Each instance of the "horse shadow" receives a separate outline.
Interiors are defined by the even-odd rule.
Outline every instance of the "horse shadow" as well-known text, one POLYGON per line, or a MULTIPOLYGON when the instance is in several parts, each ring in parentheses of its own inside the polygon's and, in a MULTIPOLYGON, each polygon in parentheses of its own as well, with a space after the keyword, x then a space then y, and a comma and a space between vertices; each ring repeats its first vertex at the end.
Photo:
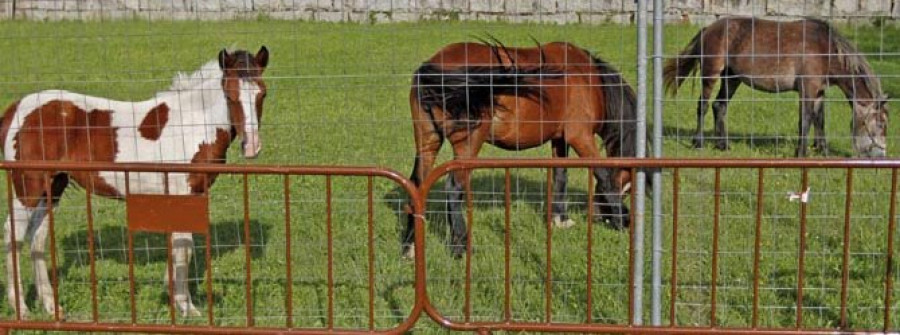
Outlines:
MULTIPOLYGON (((128 228, 124 225, 110 225, 94 230, 94 243, 95 257, 107 261, 111 261, 127 265, 129 261, 128 248, 128 228)), ((238 249, 243 249, 245 244, 244 237, 244 220, 234 220, 217 222, 210 225, 209 235, 212 242, 210 259, 215 259, 238 249)), ((167 234, 161 233, 133 232, 134 258, 135 265, 163 262, 168 261, 167 234)), ((67 274, 73 267, 88 266, 88 231, 84 229, 65 236, 60 243, 62 250, 76 250, 64 258, 59 270, 61 275, 67 274)), ((269 240, 271 225, 254 220, 250 220, 251 258, 256 259, 262 257, 264 253, 264 243, 255 242, 269 240)), ((194 258, 191 262, 197 262, 198 266, 205 265, 205 246, 206 240, 204 234, 194 234, 194 258)))
MULTIPOLYGON (((129 231, 126 225, 108 225, 94 230, 94 242, 95 258, 127 265, 129 264, 128 235, 129 231)), ((211 245, 209 259, 214 260, 245 248, 243 220, 229 220, 212 223, 209 228, 209 235, 211 245)), ((169 259, 169 251, 167 247, 167 233, 133 232, 134 260, 135 266, 157 263, 166 264, 169 259)), ((88 231, 84 229, 64 237, 59 244, 62 250, 75 250, 62 259, 62 263, 58 268, 58 276, 65 277, 73 268, 90 266, 88 247, 88 231)), ((266 243, 270 238, 271 225, 251 218, 250 223, 250 259, 259 259, 264 256, 266 243)), ((206 234, 193 234, 194 243, 192 264, 189 268, 188 278, 205 278, 205 271, 211 265, 206 263, 206 234)), ((196 301, 205 304, 206 296, 202 288, 198 290, 199 281, 189 280, 189 289, 196 301)), ((161 288, 160 301, 168 305, 169 299, 167 291, 161 288)), ((36 298, 36 292, 27 292, 32 295, 36 298)))
MULTIPOLYGON (((786 150, 790 153, 788 156, 793 158, 793 153, 797 146, 798 142, 795 135, 785 136, 776 134, 754 133, 742 132, 729 130, 727 138, 730 144, 739 143, 757 149, 761 154, 778 155, 784 155, 786 150)), ((673 140, 682 147, 694 150, 692 141, 695 132, 695 128, 685 128, 663 125, 663 135, 667 141, 673 140)), ((714 150, 715 141, 719 138, 713 130, 703 131, 705 143, 704 148, 695 150, 714 150)), ((852 157, 853 153, 847 150, 841 149, 829 144, 828 147, 829 156, 848 157, 852 157)), ((822 155, 814 151, 809 151, 813 155, 822 155)), ((812 134, 810 134, 810 144, 813 138, 812 134)))
MULTIPOLYGON (((527 205, 543 222, 548 211, 547 204, 547 185, 545 179, 530 177, 514 178, 511 182, 511 206, 527 205)), ((474 211, 503 207, 505 200, 504 190, 505 176, 500 173, 480 173, 476 171, 472 176, 470 184, 474 195, 472 203, 474 211)), ((450 226, 447 217, 446 194, 443 190, 445 181, 438 181, 432 188, 426 200, 425 233, 438 236, 441 240, 450 243, 450 226)), ((581 171, 585 169, 569 169, 569 182, 565 199, 567 206, 567 212, 571 217, 573 213, 587 213, 588 196, 587 185, 579 185, 572 182, 573 171, 581 171)), ((409 197, 401 187, 397 186, 385 194, 383 198, 383 204, 391 209, 401 226, 397 234, 398 239, 402 239, 403 228, 406 223, 406 211, 396 211, 396 204, 398 200, 408 204, 409 197)), ((500 222, 491 222, 483 227, 492 233, 502 237, 505 232, 505 226, 500 222)), ((608 225, 604 221, 593 220, 594 224, 608 225)), ((464 217, 466 205, 463 209, 464 217)))

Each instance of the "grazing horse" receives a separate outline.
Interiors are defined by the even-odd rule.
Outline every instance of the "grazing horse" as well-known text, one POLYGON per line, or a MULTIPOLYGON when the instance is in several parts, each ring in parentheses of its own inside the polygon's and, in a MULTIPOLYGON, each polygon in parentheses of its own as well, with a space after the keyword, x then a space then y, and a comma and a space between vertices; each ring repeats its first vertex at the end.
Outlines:
POLYGON ((687 77, 695 72, 699 63, 702 87, 697 109, 697 125, 693 143, 694 148, 701 148, 704 142, 702 130, 709 99, 716 81, 721 77, 723 82, 712 106, 715 121, 716 149, 728 150, 726 123, 727 105, 741 83, 765 92, 798 91, 800 100, 799 139, 796 156, 806 156, 808 135, 811 125, 817 129, 813 147, 827 155, 824 121, 823 101, 825 89, 830 85, 835 85, 841 89, 851 106, 853 115, 851 127, 855 153, 860 156, 879 157, 886 155, 887 98, 882 92, 880 83, 866 60, 851 43, 826 22, 816 19, 806 19, 789 22, 774 21, 747 17, 730 17, 718 20, 697 33, 680 55, 668 61, 664 70, 664 80, 669 93, 674 93, 687 77))
MULTIPOLYGON (((569 43, 551 43, 531 48, 507 48, 498 42, 490 43, 453 43, 443 48, 421 65, 414 74, 410 96, 416 151, 415 163, 410 179, 418 186, 432 168, 440 148, 446 139, 451 143, 455 158, 475 158, 485 142, 506 150, 523 150, 551 142, 554 157, 567 157, 570 145, 580 157, 595 158, 603 157, 595 142, 595 135, 600 135, 609 157, 635 157, 635 93, 619 73, 608 64, 587 51, 569 43)), ((609 219, 613 226, 621 228, 629 224, 628 211, 622 199, 630 184, 631 178, 629 170, 597 168, 592 171, 597 181, 595 206, 601 219, 609 219)), ((470 171, 455 171, 446 178, 448 221, 452 231, 451 250, 457 257, 463 253, 468 242, 462 208, 463 188, 469 191, 470 171)), ((554 191, 553 221, 558 226, 569 226, 573 222, 566 216, 566 170, 558 167, 554 172, 554 191)), ((413 256, 412 235, 414 218, 410 213, 403 236, 404 256, 413 256)))
MULTIPOLYGON (((262 147, 258 131, 266 88, 261 76, 268 62, 269 51, 263 46, 255 55, 246 51, 220 51, 217 60, 211 61, 192 74, 177 74, 169 90, 159 92, 152 99, 136 102, 117 101, 58 90, 49 90, 27 95, 8 107, 0 124, 0 141, 6 161, 140 162, 191 163, 225 163, 227 148, 236 137, 241 137, 244 157, 255 158, 262 147)), ((27 232, 33 231, 31 247, 37 293, 48 313, 55 314, 55 303, 44 254, 48 228, 48 212, 57 206, 63 192, 71 179, 90 193, 121 199, 128 183, 131 193, 204 194, 211 186, 216 176, 207 174, 170 173, 167 178, 161 173, 131 173, 128 181, 121 172, 10 170, 14 190, 11 211, 5 226, 8 302, 23 314, 27 313, 20 275, 16 274, 12 251, 15 243, 22 243, 27 232)), ((175 304, 183 315, 200 315, 190 297, 187 278, 193 247, 192 235, 188 233, 172 233, 174 264, 175 304)))

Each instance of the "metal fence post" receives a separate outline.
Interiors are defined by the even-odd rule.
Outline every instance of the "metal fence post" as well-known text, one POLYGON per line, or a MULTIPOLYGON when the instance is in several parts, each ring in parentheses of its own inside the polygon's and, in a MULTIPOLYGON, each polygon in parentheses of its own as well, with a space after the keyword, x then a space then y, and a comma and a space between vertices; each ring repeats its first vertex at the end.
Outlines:
MULTIPOLYGON (((635 180, 633 184, 635 188, 633 214, 634 212, 634 234, 632 243, 634 247, 633 268, 633 309, 632 324, 637 325, 643 325, 643 266, 644 244, 644 199, 646 174, 638 168, 635 180)), ((647 77, 647 0, 637 0, 636 12, 638 41, 637 50, 637 115, 636 158, 646 158, 646 117, 647 77)))
MULTIPOLYGON (((661 277, 662 247, 662 177, 661 170, 655 170, 652 174, 652 238, 651 291, 651 325, 657 326, 661 325, 661 277)), ((662 79, 663 35, 663 0, 654 0, 653 15, 653 36, 654 40, 653 61, 653 121, 653 158, 662 158, 662 141, 663 137, 662 118, 663 83, 662 79)))

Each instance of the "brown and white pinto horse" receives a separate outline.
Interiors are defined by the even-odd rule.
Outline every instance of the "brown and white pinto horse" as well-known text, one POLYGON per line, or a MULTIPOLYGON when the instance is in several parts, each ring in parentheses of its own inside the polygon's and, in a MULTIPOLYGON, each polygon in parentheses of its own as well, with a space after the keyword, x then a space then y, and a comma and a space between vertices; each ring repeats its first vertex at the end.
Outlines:
MULTIPOLYGON (((222 49, 217 58, 190 75, 178 74, 169 90, 160 92, 151 99, 138 102, 117 101, 58 90, 44 91, 27 95, 7 108, 0 125, 0 141, 6 161, 143 162, 188 163, 225 163, 227 148, 235 137, 241 137, 245 158, 256 158, 261 148, 258 131, 266 88, 261 76, 268 63, 269 51, 263 46, 255 55, 243 50, 231 52, 222 49)), ((10 215, 5 226, 5 234, 8 282, 7 289, 9 303, 25 315, 27 308, 23 298, 21 277, 12 271, 19 267, 13 263, 12 244, 23 242, 27 232, 32 232, 31 248, 37 293, 48 313, 55 313, 55 304, 44 254, 48 228, 48 211, 53 209, 46 203, 48 188, 54 209, 70 179, 89 192, 108 197, 121 197, 125 192, 125 174, 120 172, 52 172, 34 171, 10 170, 15 192, 10 215)), ((213 182, 215 176, 171 173, 166 180, 162 173, 131 173, 128 180, 130 193, 158 193, 193 194, 206 192, 213 182)), ((188 292, 187 276, 194 242, 190 233, 174 233, 172 237, 174 262, 175 304, 183 315, 199 315, 188 292)))
MULTIPOLYGON (((418 185, 427 176, 444 141, 449 140, 452 145, 455 158, 475 158, 485 142, 507 150, 523 150, 551 142, 554 157, 567 157, 570 145, 580 157, 593 158, 603 157, 595 142, 595 134, 602 138, 608 157, 635 157, 636 98, 633 90, 615 69, 587 51, 569 43, 551 43, 532 48, 508 48, 496 43, 459 43, 446 46, 420 66, 413 78, 410 99, 416 147, 416 158, 411 180, 418 185)), ((631 180, 630 171, 598 168, 592 172, 597 180, 595 204, 599 218, 609 220, 614 227, 622 228, 629 224, 628 210, 622 202, 631 180)), ((451 227, 451 251, 458 256, 464 252, 468 242, 465 222, 462 214, 463 188, 468 191, 469 171, 456 171, 447 177, 447 220, 451 227)), ((553 220, 557 226, 569 226, 573 224, 566 214, 566 170, 558 167, 554 172, 553 220)), ((414 218, 409 214, 404 238, 404 256, 413 256, 412 235, 414 218)))

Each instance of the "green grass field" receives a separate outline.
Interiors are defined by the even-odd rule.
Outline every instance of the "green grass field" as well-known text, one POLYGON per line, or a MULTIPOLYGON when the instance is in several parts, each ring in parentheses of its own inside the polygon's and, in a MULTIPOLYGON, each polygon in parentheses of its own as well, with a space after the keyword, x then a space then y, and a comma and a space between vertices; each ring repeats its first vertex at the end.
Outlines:
MULTIPOLYGON (((269 88, 262 128, 263 154, 255 161, 246 161, 233 149, 229 163, 374 165, 409 173, 414 153, 408 104, 409 78, 419 63, 445 44, 490 34, 509 45, 532 45, 533 41, 568 41, 592 50, 621 70, 635 86, 636 31, 631 25, 551 25, 456 22, 368 25, 260 20, 215 22, 0 22, 0 49, 5 51, 0 67, 0 103, 7 104, 30 92, 56 87, 120 100, 142 100, 167 87, 175 71, 193 71, 224 47, 234 46, 254 51, 264 44, 272 53, 265 77, 269 88)), ((296 327, 325 327, 328 323, 325 177, 292 177, 290 235, 286 230, 281 176, 250 177, 250 236, 253 304, 256 326, 285 326, 287 298, 293 303, 293 320, 296 327), (290 239, 292 258, 285 259, 286 240, 290 239), (287 281, 286 262, 292 264, 291 283, 287 281)), ((597 223, 590 228, 593 245, 591 270, 592 310, 586 311, 587 237, 586 213, 587 171, 574 169, 570 174, 570 209, 579 226, 552 232, 552 321, 581 322, 589 316, 596 322, 626 324, 628 315, 628 234, 597 223)), ((689 149, 699 86, 688 83, 677 97, 666 97, 664 104, 665 155, 673 157, 791 157, 796 141, 797 93, 769 94, 741 88, 729 110, 732 151, 689 149)), ((840 284, 846 171, 811 170, 812 199, 808 207, 803 327, 836 327, 840 320, 840 284)), ((854 180, 848 310, 849 327, 856 329, 881 328, 891 171, 856 171, 854 180)), ((759 314, 761 327, 791 327, 795 321, 799 220, 799 204, 786 201, 786 193, 800 189, 799 170, 767 170, 763 211, 759 314)), ((756 170, 722 170, 716 326, 745 327, 751 326, 756 170)), ((546 216, 546 171, 513 171, 510 241, 511 315, 514 320, 538 322, 545 320, 546 216)), ((702 326, 710 323, 713 205, 713 170, 684 170, 679 216, 676 325, 702 326)), ((338 327, 368 327, 368 250, 366 178, 335 178, 333 182, 334 324, 338 327)), ((223 175, 212 191, 211 221, 214 308, 217 325, 246 325, 245 245, 241 177, 223 175)), ((471 320, 501 320, 504 316, 504 222, 502 170, 475 172, 471 309, 471 320)), ((404 320, 413 302, 413 263, 399 258, 399 239, 405 195, 392 182, 376 179, 373 185, 375 253, 374 321, 377 328, 391 328, 404 320)), ((55 217, 60 298, 70 321, 90 321, 91 298, 84 191, 71 187, 55 217)), ((100 321, 125 322, 130 318, 124 205, 118 201, 94 198, 100 321)), ((427 234, 428 286, 432 303, 447 317, 463 321, 465 263, 448 256, 442 198, 438 188, 430 197, 427 234)), ((138 315, 141 323, 168 323, 167 297, 164 289, 165 243, 162 236, 140 233, 135 241, 138 315)), ((841 26, 841 30, 865 52, 885 54, 868 57, 889 96, 900 96, 898 31, 894 28, 841 26)), ((850 157, 849 109, 835 88, 828 91, 826 126, 833 156, 850 157)), ((196 304, 206 312, 204 242, 198 235, 193 272, 196 304)), ((671 274, 671 170, 666 170, 664 282, 671 274)), ((675 54, 694 35, 698 26, 666 26, 666 54, 675 54)), ((548 147, 518 153, 485 147, 481 157, 550 157, 548 147)), ((427 333, 443 331, 423 316, 416 329, 427 333)), ((896 150, 898 125, 890 124, 889 154, 896 150)), ((894 282, 900 282, 900 248, 894 248, 894 282)), ((11 319, 15 314, 5 302, 0 305, 0 315, 11 319)), ((895 284, 892 309, 900 311, 900 291, 895 284)), ((38 308, 33 287, 25 289, 33 310, 38 308)), ((665 286, 663 315, 669 316, 669 286, 665 286)), ((30 261, 23 260, 23 277, 31 283, 30 261)), ((178 319, 179 323, 204 324, 206 319, 178 319)), ((893 313, 892 322, 896 330, 900 313, 893 313)), ((895 246, 900 244, 900 232, 894 232, 895 246)), ((711 134, 712 113, 705 124, 711 134)), ((34 318, 50 318, 40 310, 34 318)))

